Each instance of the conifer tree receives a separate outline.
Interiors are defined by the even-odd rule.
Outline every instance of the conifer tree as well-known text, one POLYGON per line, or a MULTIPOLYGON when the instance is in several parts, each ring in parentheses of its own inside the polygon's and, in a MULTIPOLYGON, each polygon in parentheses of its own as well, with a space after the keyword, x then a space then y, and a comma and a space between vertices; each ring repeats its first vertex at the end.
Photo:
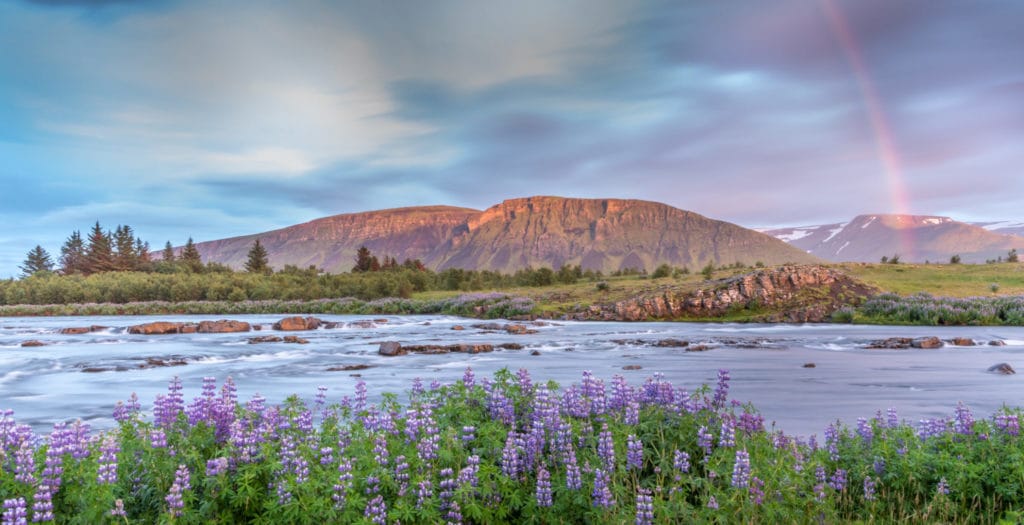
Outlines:
POLYGON ((356 263, 352 269, 352 273, 366 272, 371 271, 374 258, 371 254, 370 250, 364 246, 362 246, 357 250, 356 263))
POLYGON ((266 273, 270 270, 268 254, 266 250, 257 238, 248 253, 248 259, 244 266, 246 271, 252 273, 266 273))
POLYGON ((22 271, 23 277, 29 277, 39 272, 49 272, 53 270, 54 265, 47 251, 38 245, 29 251, 23 264, 19 267, 22 271))
POLYGON ((147 265, 151 263, 150 248, 149 243, 145 242, 140 239, 136 239, 135 243, 136 265, 136 269, 143 269, 142 266, 147 265))
POLYGON ((115 258, 115 268, 120 271, 127 271, 136 270, 138 265, 138 255, 134 235, 130 226, 124 225, 125 226, 118 225, 113 236, 114 246, 116 250, 115 258))
POLYGON ((181 254, 181 260, 193 273, 202 273, 203 267, 200 254, 191 237, 190 236, 181 254))
POLYGON ((113 247, 111 236, 108 232, 104 232, 98 220, 90 232, 85 255, 85 264, 84 273, 89 274, 110 271, 116 269, 113 247))
POLYGON ((60 272, 65 275, 69 275, 77 273, 84 273, 85 269, 85 250, 84 243, 79 231, 75 230, 62 246, 60 260, 60 272))
POLYGON ((167 241, 163 250, 161 259, 168 263, 173 263, 175 260, 175 253, 173 247, 169 241, 167 241))

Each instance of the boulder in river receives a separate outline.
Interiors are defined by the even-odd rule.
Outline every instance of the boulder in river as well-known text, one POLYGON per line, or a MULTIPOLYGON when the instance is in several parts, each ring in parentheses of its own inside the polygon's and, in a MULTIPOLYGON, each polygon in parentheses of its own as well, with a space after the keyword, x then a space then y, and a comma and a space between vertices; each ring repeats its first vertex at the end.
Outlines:
POLYGON ((246 332, 251 330, 250 324, 246 322, 233 320, 219 320, 215 321, 201 321, 198 326, 198 333, 223 333, 246 332))
POLYGON ((1011 375, 1016 373, 1012 366, 1009 364, 1004 362, 992 366, 987 369, 988 372, 993 373, 1005 375, 1011 375))
POLYGON ((297 336, 291 335, 283 338, 284 343, 303 344, 307 344, 310 342, 303 338, 297 336))
POLYGON ((991 346, 995 346, 999 347, 1006 346, 1006 345, 1005 341, 1001 340, 993 340, 988 343, 991 346))
POLYGON ((285 318, 273 324, 273 329, 281 331, 300 331, 313 330, 319 327, 321 321, 314 317, 309 317, 293 316, 291 317, 285 318))
POLYGON ((44 346, 47 344, 43 342, 38 340, 29 340, 21 343, 20 347, 39 347, 44 346))
POLYGON ((682 340, 671 338, 667 339, 663 339, 655 342, 652 346, 659 347, 686 347, 690 345, 689 341, 682 340))
POLYGON ((247 340, 249 344, 270 343, 274 343, 283 341, 281 337, 270 335, 265 336, 251 337, 247 340))
POLYGON ((351 364, 349 365, 342 365, 330 367, 325 370, 331 372, 336 371, 351 371, 364 370, 372 367, 366 364, 351 364))
POLYGON ((195 324, 187 323, 159 321, 132 326, 128 328, 128 334, 147 335, 160 335, 186 333, 194 333, 197 328, 195 324))
POLYGON ((938 337, 933 336, 929 337, 923 337, 917 338, 912 341, 912 347, 920 349, 932 349, 941 348, 944 344, 938 337))
POLYGON ((972 339, 967 337, 958 337, 953 339, 949 342, 955 346, 976 346, 977 343, 972 339))
POLYGON ((709 346, 702 344, 698 344, 696 345, 692 345, 685 347, 685 352, 702 352, 707 351, 711 348, 709 346))
POLYGON ((886 339, 873 341, 867 345, 867 349, 905 349, 910 348, 913 342, 913 339, 905 337, 892 337, 886 339))
POLYGON ((517 335, 536 334, 537 330, 527 328, 526 326, 519 324, 508 324, 504 326, 504 329, 507 333, 517 335))
POLYGON ((624 370, 638 370, 642 369, 642 365, 637 365, 633 364, 635 365, 626 365, 621 368, 624 370))
POLYGON ((812 362, 807 362, 809 363, 805 363, 801 366, 804 368, 816 368, 816 364, 812 362))
POLYGON ((392 341, 381 342, 378 350, 378 354, 386 356, 397 356, 404 355, 408 352, 403 349, 400 343, 392 341))
POLYGON ((109 328, 105 326, 94 325, 86 327, 69 327, 61 329, 59 333, 63 335, 79 335, 87 333, 99 331, 109 328))

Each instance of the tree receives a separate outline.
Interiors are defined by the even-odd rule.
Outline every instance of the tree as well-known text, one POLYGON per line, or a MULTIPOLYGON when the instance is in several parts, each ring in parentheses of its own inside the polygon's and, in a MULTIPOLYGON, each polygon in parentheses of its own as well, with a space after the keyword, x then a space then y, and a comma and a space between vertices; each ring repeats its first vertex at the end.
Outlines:
POLYGON ((246 271, 252 273, 266 273, 270 270, 268 254, 266 250, 261 244, 257 238, 248 252, 248 259, 244 266, 246 271))
POLYGON ((894 254, 889 260, 889 264, 893 264, 895 265, 900 263, 900 255, 898 254, 894 254))
POLYGON ((115 269, 122 271, 127 271, 136 270, 138 265, 138 254, 136 250, 136 241, 134 235, 130 226, 124 225, 118 225, 113 236, 114 245, 116 252, 114 257, 115 269))
POLYGON ((671 275, 673 270, 671 266, 666 263, 663 263, 657 267, 653 273, 652 276, 653 279, 657 279, 667 277, 671 275))
POLYGON ((150 249, 149 242, 145 242, 140 239, 136 239, 135 250, 137 260, 136 269, 142 269, 142 266, 151 264, 150 249))
POLYGON ((23 264, 19 267, 22 271, 23 277, 29 277, 39 272, 49 272, 53 270, 54 266, 49 254, 41 246, 37 245, 36 247, 29 251, 23 264))
POLYGON ((112 239, 109 232, 104 232, 98 220, 91 230, 88 239, 88 244, 85 255, 85 269, 84 273, 88 274, 97 273, 115 270, 116 268, 112 239))
POLYGON ((1006 261, 1010 263, 1017 263, 1019 262, 1019 258, 1016 248, 1009 250, 1008 255, 1006 261))
POLYGON ((355 264, 352 269, 353 273, 367 272, 372 270, 374 260, 376 259, 371 253, 369 249, 364 246, 360 246, 356 255, 355 264))
POLYGON ((702 275, 703 275, 705 280, 709 280, 713 277, 714 267, 713 263, 709 262, 701 271, 702 275))
POLYGON ((65 275, 69 275, 77 273, 84 273, 85 269, 85 252, 84 243, 79 231, 74 231, 65 242, 61 249, 61 254, 59 262, 61 267, 60 272, 65 275))
POLYGON ((175 260, 175 253, 173 247, 169 241, 167 241, 163 250, 162 249, 162 254, 161 259, 168 263, 173 263, 175 260))
POLYGON ((953 265, 960 264, 961 262, 961 256, 958 254, 954 254, 950 259, 949 264, 953 265))
POLYGON ((201 256, 191 237, 190 236, 182 252, 180 260, 182 261, 189 270, 195 273, 201 273, 203 269, 203 265, 201 260, 201 256))

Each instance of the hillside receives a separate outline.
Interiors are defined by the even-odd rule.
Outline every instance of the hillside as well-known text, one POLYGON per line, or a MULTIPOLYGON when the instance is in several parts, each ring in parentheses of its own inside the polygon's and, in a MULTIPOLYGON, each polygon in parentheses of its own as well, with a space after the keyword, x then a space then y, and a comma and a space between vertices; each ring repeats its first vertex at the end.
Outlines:
POLYGON ((822 259, 839 262, 878 262, 883 256, 891 257, 897 253, 904 262, 948 262, 951 256, 959 254, 964 263, 974 263, 1005 256, 1011 248, 1024 249, 1024 238, 987 230, 979 226, 953 220, 949 217, 873 214, 857 216, 849 222, 824 225, 775 229, 764 232, 822 259))
POLYGON ((652 269, 662 262, 695 270, 709 262, 719 265, 738 262, 774 264, 814 262, 818 259, 769 236, 731 224, 654 202, 612 199, 578 199, 555 197, 531 197, 507 200, 484 211, 444 206, 416 207, 337 215, 269 232, 196 244, 204 260, 240 268, 252 243, 258 238, 268 251, 271 265, 277 268, 290 263, 304 268, 312 264, 331 272, 349 271, 359 246, 366 245, 373 253, 402 259, 419 259, 432 269, 458 268, 512 271, 527 267, 573 265, 608 272, 626 268, 652 269))

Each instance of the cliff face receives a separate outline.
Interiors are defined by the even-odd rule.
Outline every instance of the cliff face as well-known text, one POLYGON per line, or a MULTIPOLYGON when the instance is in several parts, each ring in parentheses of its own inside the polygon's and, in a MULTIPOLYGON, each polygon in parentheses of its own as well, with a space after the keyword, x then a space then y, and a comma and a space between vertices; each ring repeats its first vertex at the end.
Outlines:
POLYGON ((482 269, 510 272, 529 266, 558 268, 564 263, 607 272, 626 268, 653 269, 662 262, 695 270, 711 261, 717 265, 737 262, 774 264, 812 262, 817 259, 770 236, 659 203, 635 200, 534 197, 508 200, 483 211, 442 206, 397 209, 334 216, 270 232, 197 244, 204 259, 241 267, 254 240, 258 237, 269 253, 271 266, 279 268, 288 263, 303 267, 315 265, 331 272, 349 271, 359 246, 366 245, 375 255, 419 259, 433 269, 455 268, 482 269))
POLYGON ((776 322, 822 322, 837 309, 865 297, 876 294, 878 290, 835 270, 820 266, 784 266, 778 268, 759 270, 752 273, 724 280, 709 287, 692 291, 681 290, 670 287, 658 292, 608 304, 593 306, 575 316, 581 319, 637 321, 651 319, 713 318, 743 309, 766 311, 762 320, 776 322))

